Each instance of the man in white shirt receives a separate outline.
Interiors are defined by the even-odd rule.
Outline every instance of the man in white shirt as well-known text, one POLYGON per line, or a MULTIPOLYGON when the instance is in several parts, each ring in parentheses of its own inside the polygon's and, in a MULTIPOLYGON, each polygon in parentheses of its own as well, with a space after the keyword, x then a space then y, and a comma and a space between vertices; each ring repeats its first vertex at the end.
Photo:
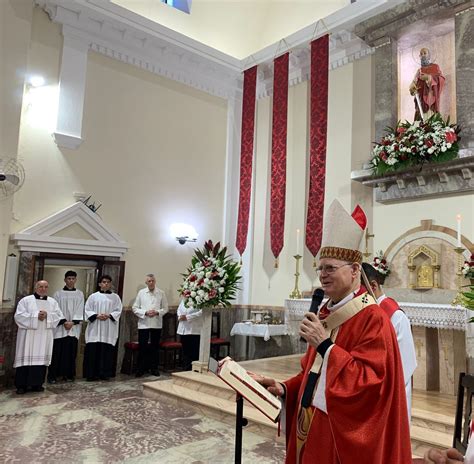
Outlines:
POLYGON ((99 285, 100 291, 96 292, 89 296, 85 305, 85 317, 88 321, 85 337, 86 344, 85 348, 83 370, 87 381, 91 381, 99 379, 106 380, 115 376, 114 368, 114 357, 116 353, 115 348, 119 332, 119 320, 122 310, 122 303, 120 297, 111 291, 112 285, 112 278, 108 275, 103 275, 99 281, 99 285))
POLYGON ((54 329, 54 339, 53 352, 51 364, 48 369, 48 383, 56 383, 57 378, 61 377, 65 380, 74 382, 76 369, 76 359, 78 346, 78 342, 81 332, 81 322, 83 321, 84 303, 84 296, 81 290, 76 289, 77 272, 70 270, 65 273, 65 286, 54 294, 54 298, 58 303, 65 318, 66 322, 54 329))
POLYGON ((411 418, 412 377, 417 365, 415 348, 409 320, 405 313, 401 309, 396 301, 386 296, 383 291, 382 286, 385 280, 385 276, 380 273, 371 265, 367 263, 362 263, 363 269, 366 275, 376 299, 377 304, 381 307, 390 319, 395 330, 399 347, 404 375, 405 388, 407 399, 408 417, 411 418))
POLYGON ((168 304, 166 296, 164 292, 156 287, 156 279, 154 274, 147 274, 145 282, 148 287, 139 291, 132 308, 133 312, 138 318, 139 355, 138 362, 138 368, 136 376, 141 378, 149 369, 152 375, 159 376, 158 364, 159 362, 159 346, 163 321, 163 317, 168 311, 168 304))
POLYGON ((179 322, 177 332, 179 334, 183 349, 183 370, 188 371, 192 370, 192 362, 199 359, 200 335, 202 327, 202 310, 194 308, 186 308, 182 299, 177 310, 178 320, 179 322))
POLYGON ((36 283, 34 294, 25 297, 19 301, 14 317, 18 330, 14 365, 16 369, 15 376, 15 385, 17 389, 17 394, 25 394, 28 388, 38 392, 44 391, 43 384, 46 373, 46 368, 50 365, 53 348, 53 330, 59 325, 66 321, 56 301, 52 298, 47 296, 48 290, 48 281, 42 280, 36 283))

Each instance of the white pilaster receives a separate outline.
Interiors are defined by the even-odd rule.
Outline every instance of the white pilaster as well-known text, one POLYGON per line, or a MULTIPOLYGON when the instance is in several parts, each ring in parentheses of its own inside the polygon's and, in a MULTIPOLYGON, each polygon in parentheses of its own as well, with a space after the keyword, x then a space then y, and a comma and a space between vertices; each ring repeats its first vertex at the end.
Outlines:
POLYGON ((86 80, 87 62, 87 57, 89 45, 86 39, 72 33, 71 29, 67 26, 63 26, 63 33, 64 37, 59 87, 58 114, 56 129, 53 135, 56 143, 59 147, 63 147, 71 149, 77 149, 82 142, 82 123, 86 80))

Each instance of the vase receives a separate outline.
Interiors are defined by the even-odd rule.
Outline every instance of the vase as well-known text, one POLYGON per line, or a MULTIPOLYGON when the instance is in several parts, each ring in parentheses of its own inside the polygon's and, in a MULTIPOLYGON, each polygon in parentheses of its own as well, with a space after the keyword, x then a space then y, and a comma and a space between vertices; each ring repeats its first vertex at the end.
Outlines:
POLYGON ((196 372, 203 373, 208 372, 208 366, 210 354, 210 344, 212 324, 212 314, 213 308, 202 308, 202 326, 200 338, 199 360, 192 363, 192 370, 196 372))

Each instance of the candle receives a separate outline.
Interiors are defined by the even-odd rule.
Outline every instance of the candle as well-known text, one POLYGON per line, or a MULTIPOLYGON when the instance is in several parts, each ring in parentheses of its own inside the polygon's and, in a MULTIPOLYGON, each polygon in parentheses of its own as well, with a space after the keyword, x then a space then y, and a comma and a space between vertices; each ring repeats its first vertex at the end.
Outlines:
POLYGON ((460 247, 462 246, 461 241, 461 221, 462 217, 459 213, 456 217, 457 223, 457 246, 460 247))
POLYGON ((299 251, 300 245, 299 247, 300 237, 300 229, 296 229, 296 255, 299 255, 299 251))

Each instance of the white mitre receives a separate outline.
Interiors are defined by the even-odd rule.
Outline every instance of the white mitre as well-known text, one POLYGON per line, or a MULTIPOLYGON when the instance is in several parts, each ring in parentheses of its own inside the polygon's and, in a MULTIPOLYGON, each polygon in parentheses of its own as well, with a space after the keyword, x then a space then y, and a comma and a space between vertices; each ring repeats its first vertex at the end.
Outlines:
POLYGON ((340 202, 336 199, 331 204, 325 215, 320 255, 320 259, 325 258, 331 258, 351 262, 362 263, 362 254, 359 250, 360 245, 367 222, 366 214, 358 204, 351 215, 346 211, 340 202))

